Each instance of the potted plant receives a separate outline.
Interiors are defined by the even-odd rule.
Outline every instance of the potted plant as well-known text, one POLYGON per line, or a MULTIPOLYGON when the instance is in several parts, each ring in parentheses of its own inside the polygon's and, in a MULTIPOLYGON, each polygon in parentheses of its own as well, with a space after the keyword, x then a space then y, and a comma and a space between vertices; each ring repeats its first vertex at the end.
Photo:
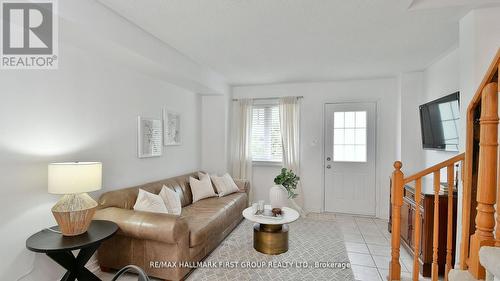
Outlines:
POLYGON ((280 174, 275 177, 274 181, 275 185, 270 189, 270 202, 272 208, 281 208, 287 205, 288 199, 292 199, 297 197, 298 195, 295 191, 297 187, 300 177, 296 175, 293 171, 286 168, 282 168, 280 174))

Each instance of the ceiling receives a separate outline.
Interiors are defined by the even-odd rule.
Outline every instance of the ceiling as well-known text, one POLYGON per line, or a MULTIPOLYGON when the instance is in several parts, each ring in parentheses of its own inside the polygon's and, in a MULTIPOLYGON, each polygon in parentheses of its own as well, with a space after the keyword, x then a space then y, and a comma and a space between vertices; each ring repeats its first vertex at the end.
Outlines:
POLYGON ((393 75, 403 71, 421 70, 458 44, 458 22, 471 8, 471 0, 460 0, 460 5, 450 5, 450 0, 306 0, 115 0, 99 0, 104 4, 185 55, 223 75, 231 85, 313 81, 377 77, 393 75))

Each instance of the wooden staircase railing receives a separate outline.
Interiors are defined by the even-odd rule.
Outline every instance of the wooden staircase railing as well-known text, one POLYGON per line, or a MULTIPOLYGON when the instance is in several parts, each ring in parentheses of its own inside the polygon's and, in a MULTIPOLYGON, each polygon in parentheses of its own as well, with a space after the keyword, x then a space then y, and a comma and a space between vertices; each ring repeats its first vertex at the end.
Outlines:
MULTIPOLYGON (((460 269, 467 269, 477 279, 484 279, 485 271, 479 261, 479 248, 486 245, 495 245, 495 237, 497 241, 496 246, 500 246, 500 228, 498 226, 494 237, 493 233, 495 225, 494 215, 495 213, 494 204, 500 201, 495 195, 500 195, 497 179, 498 125, 498 76, 500 64, 500 49, 496 55, 467 109, 467 119, 463 194, 463 205, 460 253, 460 269), (473 233, 471 236, 471 222, 475 223, 472 228, 473 233), (479 117, 479 126, 477 121, 479 117)), ((497 208, 497 220, 496 225, 500 226, 500 208, 497 208)))
MULTIPOLYGON (((400 280, 401 276, 400 253, 401 217, 401 207, 403 203, 403 192, 405 184, 415 181, 415 202, 420 202, 420 198, 422 191, 422 177, 433 174, 434 207, 433 228, 433 254, 431 275, 433 280, 438 280, 438 251, 439 247, 446 246, 446 275, 445 279, 447 280, 447 274, 453 267, 452 263, 453 223, 453 189, 455 185, 455 164, 464 161, 464 154, 462 153, 445 161, 426 169, 411 176, 405 177, 401 169, 403 164, 397 160, 394 164, 395 170, 392 175, 391 200, 392 207, 391 252, 391 261, 389 267, 389 280, 400 280), (440 227, 439 216, 439 198, 441 186, 440 177, 441 169, 446 168, 447 174, 448 197, 447 214, 447 241, 446 245, 438 245, 439 227, 440 227)), ((421 234, 421 217, 420 208, 417 207, 415 213, 414 244, 413 270, 412 279, 419 280, 419 262, 421 234)))
MULTIPOLYGON (((392 175, 391 198, 392 212, 391 257, 388 280, 401 280, 400 250, 401 224, 401 209, 405 184, 415 181, 415 201, 419 203, 422 186, 422 178, 432 174, 434 178, 433 182, 434 200, 433 235, 433 249, 431 275, 431 280, 438 280, 438 250, 446 246, 446 255, 445 280, 448 280, 448 273, 453 268, 452 259, 453 254, 452 250, 454 226, 452 218, 453 214, 453 190, 455 186, 454 167, 455 163, 461 163, 463 187, 462 198, 461 242, 460 247, 459 263, 461 269, 467 269, 477 279, 485 279, 485 271, 479 261, 479 249, 483 246, 493 246, 500 247, 500 183, 497 179, 498 175, 498 94, 500 90, 498 80, 500 64, 500 48, 495 57, 467 109, 466 130, 466 141, 465 152, 415 174, 406 177, 401 170, 403 164, 397 160, 394 164, 395 169, 392 175), (448 197, 448 217, 446 225, 440 225, 438 213, 439 207, 440 177, 441 169, 446 169, 447 175, 448 197), (446 227, 447 245, 438 245, 439 227, 446 227)), ((420 209, 416 208, 415 216, 414 241, 414 255, 412 279, 419 280, 419 259, 421 235, 421 228, 420 209)))

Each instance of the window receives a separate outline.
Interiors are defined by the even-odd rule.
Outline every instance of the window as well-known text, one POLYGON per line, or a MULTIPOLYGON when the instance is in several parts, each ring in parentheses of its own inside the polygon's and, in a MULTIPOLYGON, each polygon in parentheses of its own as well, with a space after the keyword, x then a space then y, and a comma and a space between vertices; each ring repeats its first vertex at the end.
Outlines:
POLYGON ((279 110, 278 105, 254 105, 253 109, 252 124, 252 157, 253 161, 280 162, 282 161, 282 142, 280 129, 279 110))
POLYGON ((333 157, 336 162, 367 162, 367 144, 366 111, 358 111, 356 112, 334 112, 334 129, 333 138, 334 148, 333 157))

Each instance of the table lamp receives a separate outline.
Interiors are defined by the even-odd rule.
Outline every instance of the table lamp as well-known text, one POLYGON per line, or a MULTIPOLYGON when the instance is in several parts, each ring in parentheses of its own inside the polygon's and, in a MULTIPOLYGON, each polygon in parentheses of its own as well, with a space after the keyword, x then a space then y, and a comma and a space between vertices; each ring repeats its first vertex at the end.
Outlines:
POLYGON ((102 163, 98 162, 66 162, 64 163, 53 163, 48 165, 48 192, 52 194, 64 194, 61 198, 52 208, 52 212, 60 228, 61 233, 65 236, 75 236, 86 232, 94 215, 98 203, 90 197, 87 192, 95 191, 101 189, 102 181, 102 163))

